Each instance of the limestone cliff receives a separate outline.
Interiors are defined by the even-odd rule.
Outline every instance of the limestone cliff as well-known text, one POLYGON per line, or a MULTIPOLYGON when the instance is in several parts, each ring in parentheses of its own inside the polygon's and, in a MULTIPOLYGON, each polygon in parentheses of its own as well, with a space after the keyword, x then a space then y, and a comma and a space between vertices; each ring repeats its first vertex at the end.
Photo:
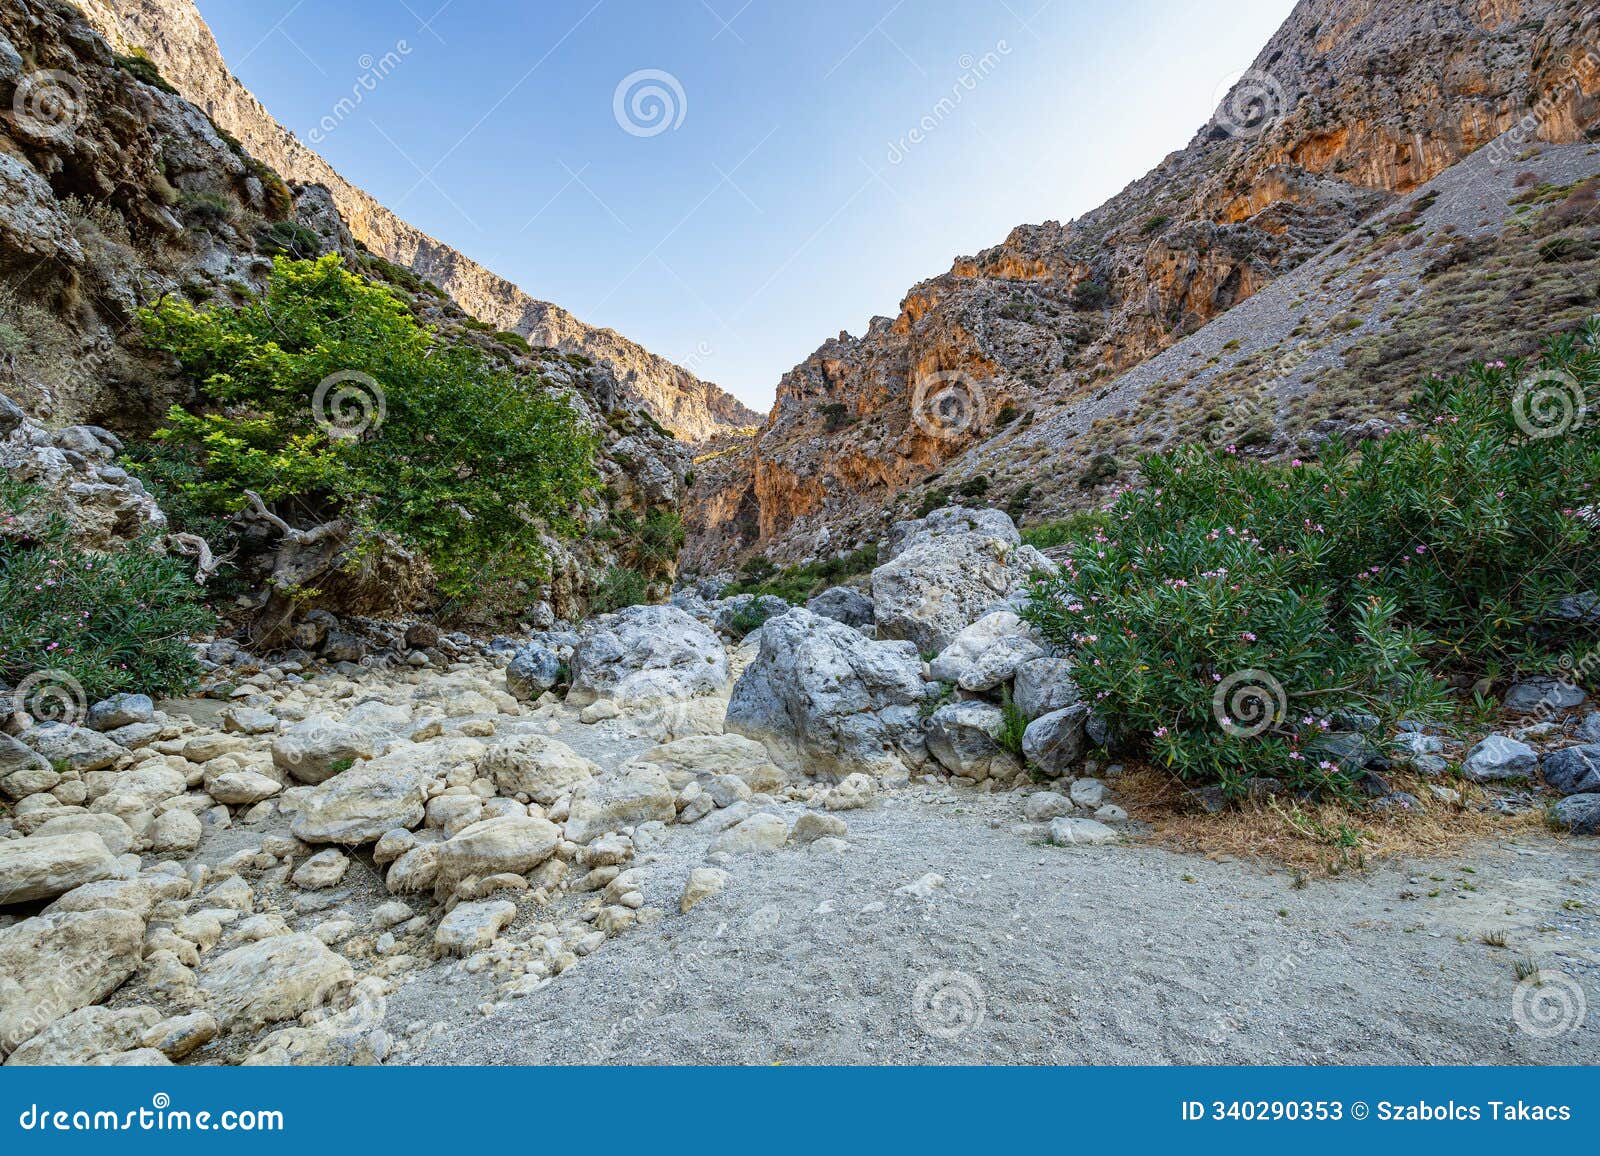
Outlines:
POLYGON ((896 318, 874 318, 864 334, 830 340, 781 380, 773 413, 751 446, 701 463, 693 496, 689 566, 708 571, 754 549, 785 563, 829 556, 873 538, 934 486, 963 481, 1023 496, 1063 476, 1078 477, 1120 445, 1055 444, 1025 460, 1007 460, 1007 476, 979 476, 972 463, 995 459, 991 447, 1044 420, 1092 409, 1122 378, 1336 243, 1360 224, 1493 141, 1498 168, 1514 171, 1519 155, 1544 143, 1581 141, 1600 113, 1600 13, 1582 0, 1303 0, 1193 141, 1101 207, 1070 223, 1021 226, 1002 242, 909 291, 896 318))
POLYGON ((412 270, 442 288, 474 316, 498 330, 520 333, 532 343, 584 355, 611 368, 626 391, 680 438, 692 442, 759 424, 760 416, 723 391, 609 329, 590 327, 559 306, 532 298, 515 285, 405 222, 367 193, 348 182, 315 152, 279 123, 228 69, 212 33, 191 0, 81 0, 79 7, 115 47, 146 52, 167 80, 256 156, 291 181, 325 185, 356 238, 382 258, 412 270))

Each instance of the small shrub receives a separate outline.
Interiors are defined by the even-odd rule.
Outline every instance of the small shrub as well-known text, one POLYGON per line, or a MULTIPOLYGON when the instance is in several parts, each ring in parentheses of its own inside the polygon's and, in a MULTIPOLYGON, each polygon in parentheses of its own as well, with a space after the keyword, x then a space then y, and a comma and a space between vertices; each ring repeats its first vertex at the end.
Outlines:
POLYGON ((165 694, 188 687, 200 672, 186 641, 190 635, 210 630, 214 622, 188 564, 137 543, 113 555, 88 554, 76 548, 65 522, 37 515, 38 490, 0 477, 0 681, 15 686, 38 671, 61 671, 77 681, 90 702, 122 691, 165 694))
POLYGON ((625 567, 613 566, 608 568, 598 584, 590 600, 592 612, 596 614, 611 613, 628 607, 645 603, 648 598, 648 582, 643 574, 625 567))
POLYGON ((157 66, 144 49, 135 47, 127 55, 117 54, 113 58, 116 66, 140 81, 172 95, 178 95, 178 89, 162 76, 157 66))
POLYGON ((282 220, 264 224, 255 231, 256 252, 268 257, 285 256, 295 260, 311 260, 321 256, 323 249, 322 240, 313 230, 294 221, 282 220))

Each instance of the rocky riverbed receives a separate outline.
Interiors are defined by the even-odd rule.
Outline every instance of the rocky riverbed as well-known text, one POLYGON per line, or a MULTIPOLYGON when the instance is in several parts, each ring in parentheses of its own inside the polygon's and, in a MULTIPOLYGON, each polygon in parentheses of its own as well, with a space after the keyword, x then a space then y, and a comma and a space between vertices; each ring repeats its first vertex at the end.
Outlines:
MULTIPOLYGON (((1051 563, 1021 545, 1003 514, 949 511, 898 528, 869 589, 831 591, 804 610, 684 590, 670 606, 647 606, 490 645, 420 627, 391 634, 361 662, 255 658, 225 639, 204 647, 211 671, 205 696, 159 703, 123 694, 57 723, 14 714, 0 744, 0 1043, 10 1063, 263 1064, 694 1062, 1593 1062, 1600 1058, 1600 1022, 1584 1010, 1600 974, 1600 876, 1589 821, 1600 718, 1561 684, 1513 689, 1546 716, 1472 743, 1418 728, 1389 739, 1352 732, 1351 757, 1488 785, 1477 806, 1524 812, 1551 802, 1575 835, 1521 825, 1443 861, 1395 862, 1309 885, 1290 871, 1171 853, 1125 810, 1121 766, 1094 762, 1095 724, 1069 674, 1014 613, 1025 575, 1051 563), (1003 698, 1027 720, 1020 756, 1000 735, 1003 698)), ((1406 795, 1373 768, 1367 792, 1388 811, 1462 806, 1447 780, 1406 795)))

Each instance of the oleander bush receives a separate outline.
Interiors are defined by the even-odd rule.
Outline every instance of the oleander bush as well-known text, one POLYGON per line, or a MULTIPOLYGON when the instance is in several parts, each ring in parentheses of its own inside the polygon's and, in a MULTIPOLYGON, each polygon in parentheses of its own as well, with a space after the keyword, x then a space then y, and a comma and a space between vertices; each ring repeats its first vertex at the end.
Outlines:
POLYGON ((1412 401, 1413 421, 1358 447, 1330 441, 1315 462, 1268 464, 1193 447, 1144 459, 1145 488, 1124 493, 1109 510, 1066 527, 1062 575, 1035 583, 1028 615, 1051 640, 1075 652, 1075 677, 1114 735, 1187 779, 1219 783, 1235 794, 1257 775, 1337 793, 1349 790, 1354 774, 1325 750, 1321 736, 1352 714, 1390 722, 1441 710, 1445 676, 1498 677, 1563 670, 1600 644, 1587 596, 1600 591, 1600 519, 1594 507, 1600 476, 1600 425, 1584 419, 1583 398, 1600 398, 1600 321, 1547 343, 1542 361, 1484 364, 1449 379, 1430 379, 1412 401))

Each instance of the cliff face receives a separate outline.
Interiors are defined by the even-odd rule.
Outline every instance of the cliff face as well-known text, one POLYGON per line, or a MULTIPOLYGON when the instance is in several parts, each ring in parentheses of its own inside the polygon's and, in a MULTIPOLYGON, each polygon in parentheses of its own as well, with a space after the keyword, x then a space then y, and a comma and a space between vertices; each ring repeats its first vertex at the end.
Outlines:
POLYGON ((499 330, 520 333, 532 343, 584 355, 611 368, 629 395, 646 406, 654 417, 684 440, 698 442, 721 433, 756 426, 762 419, 730 395, 609 329, 592 328, 558 306, 532 298, 521 289, 397 217, 368 194, 346 181, 320 156, 280 125, 228 69, 212 34, 191 0, 81 0, 79 7, 116 48, 146 51, 168 81, 255 155, 290 181, 325 185, 355 237, 376 254, 435 282, 474 316, 499 330))
MULTIPOLYGON (((784 563, 829 555, 877 536, 924 484, 972 473, 963 466, 1033 422, 1093 407, 1121 376, 1194 333, 1337 241, 1362 222, 1493 141, 1510 165, 1527 145, 1580 140, 1595 120, 1600 82, 1600 15, 1583 0, 1303 0, 1193 141, 1106 204, 1074 222, 1018 227, 1005 241, 909 291, 896 318, 875 318, 862 337, 840 334, 783 378, 772 415, 749 450, 704 464, 693 496, 689 566, 711 570, 754 548, 784 563)), ((1096 447, 1081 446, 1016 464, 1012 484, 1080 473, 1096 447)))

